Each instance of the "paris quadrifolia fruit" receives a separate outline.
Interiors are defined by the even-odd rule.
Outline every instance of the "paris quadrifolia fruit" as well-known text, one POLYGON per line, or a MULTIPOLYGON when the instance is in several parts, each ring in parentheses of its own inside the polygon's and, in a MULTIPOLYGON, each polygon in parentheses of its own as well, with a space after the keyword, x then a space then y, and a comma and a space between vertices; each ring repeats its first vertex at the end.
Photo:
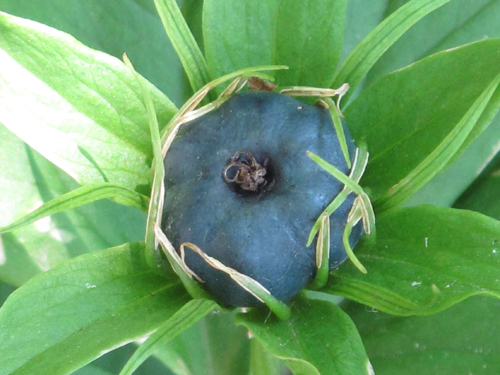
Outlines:
POLYGON ((364 232, 370 231, 374 221, 369 199, 358 184, 366 164, 367 152, 356 147, 336 103, 330 98, 337 95, 339 100, 348 87, 344 85, 338 90, 301 87, 280 89, 261 79, 240 75, 213 103, 194 109, 204 96, 196 97, 177 118, 173 135, 165 148, 165 193, 161 229, 176 253, 174 258, 220 302, 229 306, 260 306, 266 299, 265 294, 285 303, 307 286, 327 282, 318 280, 322 272, 326 278, 329 270, 339 267, 349 256, 366 272, 351 251, 364 232), (316 105, 306 104, 291 96, 317 96, 316 105), (254 91, 239 92, 249 80, 254 91))

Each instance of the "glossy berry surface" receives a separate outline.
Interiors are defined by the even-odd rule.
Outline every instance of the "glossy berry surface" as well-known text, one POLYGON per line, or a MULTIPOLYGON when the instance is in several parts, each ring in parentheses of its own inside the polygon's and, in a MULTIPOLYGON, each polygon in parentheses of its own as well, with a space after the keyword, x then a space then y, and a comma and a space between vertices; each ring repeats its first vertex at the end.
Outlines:
MULTIPOLYGON (((181 127, 165 159, 165 197, 162 229, 177 250, 182 242, 193 243, 210 256, 230 267, 256 280, 269 290, 273 296, 285 302, 302 290, 316 273, 315 246, 306 247, 309 232, 319 215, 342 189, 343 185, 309 158, 306 151, 315 153, 347 174, 349 172, 328 110, 306 104, 285 95, 265 92, 236 94, 217 109, 181 127)), ((186 249, 186 263, 203 281, 208 290, 221 302, 231 306, 257 306, 261 303, 224 273, 211 267, 193 251, 186 249)), ((354 198, 352 193, 346 201, 331 217, 330 269, 337 268, 347 257, 341 241, 348 213, 354 198)), ((355 244, 362 233, 358 224, 351 235, 351 245, 355 244)), ((352 156, 355 147, 345 127, 347 142, 352 156)))

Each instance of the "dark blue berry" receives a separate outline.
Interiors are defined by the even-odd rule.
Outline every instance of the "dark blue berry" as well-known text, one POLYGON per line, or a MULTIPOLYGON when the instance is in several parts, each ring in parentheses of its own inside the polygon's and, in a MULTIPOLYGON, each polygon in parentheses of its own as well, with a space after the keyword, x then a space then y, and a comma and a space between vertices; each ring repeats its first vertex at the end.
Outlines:
MULTIPOLYGON (((259 282, 281 301, 287 301, 305 287, 316 272, 314 244, 306 248, 309 233, 316 219, 344 186, 309 158, 306 151, 315 153, 347 174, 349 172, 328 110, 305 104, 282 94, 261 92, 236 94, 217 109, 183 126, 165 157, 165 184, 166 190, 162 228, 176 249, 184 242, 192 243, 227 266, 251 277, 259 282)), ((211 267, 197 254, 186 248, 186 264, 204 281, 207 288, 219 301, 232 306, 256 306, 261 303, 222 272, 211 267)), ((336 268, 348 258, 341 243, 347 216, 355 197, 351 194, 347 200, 331 217, 330 268, 336 268)), ((355 245, 361 234, 359 224, 351 236, 351 243, 355 245)), ((347 142, 352 156, 354 145, 345 127, 347 142)))

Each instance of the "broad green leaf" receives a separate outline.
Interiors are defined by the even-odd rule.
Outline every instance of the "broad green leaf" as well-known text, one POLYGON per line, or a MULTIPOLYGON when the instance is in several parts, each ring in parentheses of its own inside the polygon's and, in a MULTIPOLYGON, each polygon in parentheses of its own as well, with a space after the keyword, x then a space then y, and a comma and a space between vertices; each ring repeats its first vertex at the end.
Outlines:
POLYGON ((426 315, 438 312, 472 295, 485 294, 500 298, 500 222, 475 212, 430 206, 420 206, 395 210, 379 217, 377 224, 377 241, 373 247, 363 243, 357 246, 356 255, 369 272, 365 276, 349 263, 337 270, 333 271, 328 284, 324 291, 349 298, 379 310, 396 315, 426 315))
MULTIPOLYGON (((496 0, 453 0, 425 17, 401 36, 377 62, 367 76, 367 85, 389 73, 437 52, 488 38, 495 38, 500 37, 500 30, 496 27, 496 23, 500 16, 500 3, 496 0)), ((387 14, 390 14, 398 8, 406 4, 409 0, 388 0, 387 14)))
POLYGON ((120 373, 120 375, 131 375, 140 365, 160 348, 172 340, 178 335, 190 327, 219 306, 214 301, 198 299, 193 299, 180 309, 171 317, 141 345, 127 363, 120 373))
POLYGON ((251 348, 250 365, 249 375, 280 375, 282 372, 282 366, 281 361, 265 349, 263 347, 261 343, 257 339, 253 339, 250 344, 251 348))
POLYGON ((384 209, 400 203, 446 166, 448 162, 488 124, 498 109, 500 92, 496 92, 500 46, 500 40, 493 39, 476 43, 450 51, 439 53, 383 78, 364 92, 346 109, 345 114, 355 139, 364 141, 368 144, 370 160, 362 182, 373 190, 372 198, 377 206, 384 205, 384 209))
POLYGON ((0 0, 0 9, 7 13, 39 22, 70 34, 85 45, 109 54, 120 59, 125 51, 133 62, 138 71, 146 78, 153 83, 178 105, 182 104, 184 95, 182 86, 183 72, 179 59, 164 32, 163 26, 152 1, 148 0, 84 0, 44 0, 43 5, 29 0, 0 0))
MULTIPOLYGON (((57 239, 57 235, 61 234, 57 228, 47 226, 45 222, 34 228, 21 230, 14 233, 0 235, 0 280, 19 286, 42 270, 46 270, 68 258, 67 250, 63 242, 57 239)), ((27 152, 27 146, 8 130, 0 124, 0 182, 2 189, 0 196, 0 226, 7 225, 18 217, 26 214, 43 203, 44 198, 37 185, 37 181, 33 173, 29 156, 27 152)))
POLYGON ((108 200, 101 200, 78 208, 73 211, 68 211, 64 213, 71 220, 77 239, 85 244, 84 250, 78 251, 76 243, 70 242, 71 246, 69 250, 72 257, 83 253, 120 245, 121 244, 133 241, 140 241, 144 239, 144 231, 146 220, 146 214, 143 212, 134 208, 123 206, 108 200))
POLYGON ((66 259, 63 245, 61 253, 52 247, 53 240, 48 236, 44 236, 45 233, 37 233, 34 231, 21 231, 17 234, 9 233, 0 235, 0 280, 16 286, 20 286, 32 277, 40 272, 51 268, 60 262, 66 259), (49 249, 49 251, 37 251, 36 245, 44 249, 49 249), (27 238, 28 244, 21 242, 27 238), (42 257, 46 254, 48 259, 42 257))
POLYGON ((408 205, 431 204, 445 206, 451 206, 482 171, 486 165, 497 152, 499 147, 500 121, 500 116, 497 115, 493 121, 471 144, 456 161, 449 165, 444 171, 437 175, 412 196, 406 203, 408 205))
MULTIPOLYGON (((127 242, 143 239, 144 214, 138 210, 122 206, 110 201, 100 201, 41 220, 33 226, 23 228, 11 233, 1 235, 0 268, 0 279, 17 286, 21 285, 37 273, 47 270, 69 258, 86 252, 118 245, 127 242)), ((3 187, 0 199, 0 225, 4 226, 32 211, 39 206, 79 186, 72 179, 26 145, 4 127, 0 127, 0 181, 3 187)))
MULTIPOLYGON (((487 111, 488 106, 492 107, 491 112, 496 112, 498 109, 498 98, 492 98, 499 85, 500 79, 500 74, 492 82, 479 97, 460 121, 441 142, 421 163, 396 185, 392 187, 384 199, 380 203, 380 207, 387 208, 395 206, 404 201, 429 181, 438 173, 444 169, 465 146, 467 139, 471 137, 475 130, 476 125, 487 111)), ((488 123, 490 118, 485 119, 488 123)), ((487 113, 484 117, 488 117, 487 113)))
POLYGON ((349 374, 355 375, 370 374, 369 369, 371 367, 356 328, 348 316, 337 306, 325 301, 297 298, 292 305, 292 317, 289 321, 280 320, 266 312, 254 310, 250 313, 238 315, 237 322, 247 327, 268 351, 280 359, 297 375, 326 375, 349 374))
POLYGON ((112 373, 104 370, 96 366, 92 365, 88 365, 80 369, 73 373, 73 375, 113 375, 112 373))
MULTIPOLYGON (((68 35, 37 23, 0 13, 0 57, 2 68, 0 75, 0 122, 40 153, 82 184, 107 181, 146 193, 150 181, 149 168, 152 153, 145 109, 139 95, 140 89, 128 69, 116 59, 85 47, 68 35)), ((149 83, 160 124, 166 123, 176 110, 173 104, 149 83)))
POLYGON ((108 198, 118 202, 118 203, 130 206, 134 206, 143 210, 147 210, 148 198, 134 191, 115 184, 105 183, 97 183, 84 186, 56 198, 43 205, 29 214, 23 217, 11 224, 5 227, 0 227, 0 233, 11 231, 24 227, 50 215, 77 207, 99 200, 108 198))
POLYGON ((234 313, 220 312, 206 317, 162 348, 156 353, 156 357, 164 363, 174 372, 178 375, 221 375, 248 374, 248 359, 250 355, 250 348, 247 330, 243 327, 234 325, 234 313))
POLYGON ((135 243, 88 254, 66 262, 53 269, 34 278, 13 293, 0 310, 0 368, 7 374, 65 374, 79 368, 110 350, 142 337, 155 330, 187 302, 189 298, 178 279, 160 277, 147 267, 143 257, 144 243, 135 243))
MULTIPOLYGON (((500 37, 500 31, 495 26, 495 21, 500 15, 500 3, 496 0, 480 0, 472 2, 465 0, 455 0, 446 4, 424 18, 404 34, 377 63, 368 76, 366 82, 368 84, 390 72, 396 70, 430 55, 448 49, 453 49, 473 42, 500 37), (386 66, 383 71, 377 74, 377 68, 379 66, 386 66), (395 64, 388 68, 387 64, 395 64)), ((389 13, 408 2, 408 0, 390 0, 387 9, 389 13)), ((478 168, 486 162, 487 158, 476 161, 478 168)))
POLYGON ((413 25, 428 14, 451 0, 413 0, 399 9, 386 19, 369 34, 351 53, 343 63, 336 75, 335 74, 334 83, 335 88, 347 82, 351 87, 351 91, 348 95, 353 92, 372 67, 388 48, 393 44, 413 25))
POLYGON ((349 0, 347 4, 343 45, 342 46, 341 61, 344 61, 347 57, 362 40, 383 20, 384 12, 386 8, 386 0, 370 0, 370 6, 366 6, 366 0, 349 0))
MULTIPOLYGON (((500 3, 495 0, 479 0, 475 1, 461 0, 454 0, 424 18, 402 36, 380 59, 369 73, 364 84, 368 85, 389 72, 405 66, 433 53, 483 39, 487 37, 491 38, 500 37, 500 30, 495 26, 500 16, 500 3)), ((475 178, 479 172, 489 159, 496 146, 500 129, 500 118, 497 117, 484 133, 480 135, 460 157, 442 173, 436 176, 409 200, 408 205, 415 205, 426 203, 439 205, 450 206, 475 178)), ((396 9, 407 1, 403 0, 391 0, 388 5, 389 11, 396 9)))
POLYGON ((458 200, 455 204, 456 208, 468 209, 479 212, 494 218, 500 221, 500 200, 497 198, 500 191, 500 154, 497 153, 497 155, 487 168, 481 175, 458 200))
POLYGON ((207 65, 206 61, 183 16, 175 0, 154 0, 158 13, 161 19, 166 32, 179 57, 190 82, 192 89, 195 92, 210 81, 207 65))
MULTIPOLYGON (((86 375, 86 370, 89 368, 96 369, 100 369, 114 375, 118 375, 123 367, 137 349, 139 343, 131 343, 111 351, 98 358, 89 364, 73 373, 75 375, 86 375)), ((153 357, 151 357, 134 372, 134 375, 173 375, 160 361, 153 357)))
POLYGON ((30 161, 26 152, 26 145, 7 129, 0 124, 0 184, 2 187, 2 194, 0 194, 0 226, 4 226, 13 221, 20 215, 24 214, 43 203, 41 195, 33 178, 33 174, 31 170, 30 161))
POLYGON ((391 375, 454 374, 476 374, 495 375, 500 372, 500 326, 498 322, 499 300, 486 297, 473 297, 433 316, 419 317, 396 317, 369 310, 364 306, 350 304, 346 309, 358 328, 373 366, 376 374, 391 375))
POLYGON ((262 65, 271 65, 273 60, 274 37, 279 0, 245 0, 241 1, 225 0, 205 0, 203 12, 203 30, 205 51, 210 72, 213 77, 219 77, 240 69, 262 65))
POLYGON ((197 43, 203 51, 204 47, 202 20, 203 14, 204 0, 182 0, 181 7, 182 12, 183 16, 187 23, 197 43))
POLYGON ((0 282, 0 307, 1 307, 7 298, 15 289, 16 288, 11 285, 7 284, 3 282, 0 282))
MULTIPOLYGON (((35 229, 47 234, 65 245, 70 257, 76 256, 88 252, 115 246, 128 242, 138 241, 144 239, 145 213, 135 208, 123 206, 108 200, 100 200, 77 208, 73 210, 62 212, 40 221, 41 226, 35 225, 35 229)), ((65 173, 27 146, 26 150, 34 180, 44 203, 49 201, 78 188, 78 184, 65 173)), ((41 251, 41 258, 46 257, 36 243, 28 245, 30 251, 41 251)))
POLYGON ((273 64, 289 66, 289 70, 277 71, 277 81, 281 86, 296 85, 301 86, 328 87, 332 85, 335 70, 340 57, 346 11, 346 0, 307 0, 303 1, 281 1, 278 11, 274 45, 273 64))
POLYGON ((206 54, 210 70, 213 76, 221 76, 236 70, 252 66, 275 64, 290 65, 290 70, 277 73, 278 79, 277 83, 281 85, 302 85, 326 87, 331 84, 336 65, 340 57, 346 5, 344 0, 338 1, 330 0, 299 2, 288 2, 276 0, 268 1, 221 1, 207 0, 204 5, 203 28, 206 54))

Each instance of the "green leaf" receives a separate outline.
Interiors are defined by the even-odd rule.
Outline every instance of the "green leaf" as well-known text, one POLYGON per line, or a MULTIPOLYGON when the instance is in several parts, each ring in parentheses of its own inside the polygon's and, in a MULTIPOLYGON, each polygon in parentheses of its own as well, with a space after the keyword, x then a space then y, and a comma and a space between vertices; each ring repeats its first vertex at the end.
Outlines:
MULTIPOLYGON (((38 221, 34 226, 22 228, 10 233, 1 235, 0 268, 0 280, 19 286, 38 273, 49 269, 63 261, 86 252, 110 247, 129 242, 143 239, 145 216, 144 212, 109 201, 100 201, 38 221)), ((4 127, 0 126, 0 177, 2 184, 2 193, 0 197, 0 225, 6 225, 32 211, 44 203, 79 186, 67 175, 31 149, 4 127)))
POLYGON ((137 70, 176 103, 180 105, 184 101, 183 95, 182 81, 185 77, 178 57, 164 32, 162 24, 153 4, 150 0, 145 1, 133 0, 109 0, 105 1, 97 0, 45 0, 42 6, 36 5, 30 0, 0 0, 0 9, 7 13, 39 22, 70 34, 88 47, 102 51, 120 59, 125 51, 134 64, 137 70))
MULTIPOLYGON (((14 233, 0 235, 0 280, 4 281, 17 286, 21 285, 40 271, 49 269, 70 256, 64 243, 57 238, 63 232, 55 228, 45 221, 35 228, 21 230, 14 233)), ((0 196, 0 226, 7 225, 18 217, 26 214, 44 202, 44 195, 37 183, 38 182, 32 170, 32 161, 27 152, 27 146, 8 130, 0 124, 0 182, 3 190, 0 196)))
MULTIPOLYGON (((367 76, 366 84, 370 85, 378 79, 389 73, 442 50, 454 48, 459 46, 488 38, 500 38, 500 31, 495 25, 500 16, 500 8, 496 0, 478 0, 474 1, 464 0, 453 0, 422 19, 401 36, 377 62, 367 76)), ((386 11, 390 13, 409 1, 407 0, 389 0, 386 11)))
MULTIPOLYGON (((103 172, 109 181, 145 193, 150 180, 149 167, 152 154, 146 114, 143 103, 139 99, 140 89, 128 69, 119 61, 105 54, 91 50, 65 34, 39 24, 4 14, 0 14, 0 55, 2 59, 2 69, 0 73, 0 122, 40 153, 82 184, 104 181, 103 172)), ((151 85, 147 84, 153 98, 160 123, 166 123, 176 110, 167 98, 151 85)))
POLYGON ((0 124, 0 181, 2 188, 2 194, 0 194, 0 227, 14 220, 19 216, 31 210, 42 203, 42 199, 35 183, 31 169, 30 161, 26 152, 26 145, 21 141, 6 128, 0 124))
POLYGON ((500 117, 496 116, 492 123, 479 135, 463 153, 442 172, 436 176, 413 195, 405 204, 410 205, 431 204, 445 206, 451 206, 477 177, 491 159, 498 151, 498 134, 500 134, 500 117))
POLYGON ((203 30, 206 58, 212 77, 219 77, 244 68, 263 65, 271 65, 273 60, 274 37, 279 0, 244 0, 240 1, 226 0, 205 0, 203 12, 203 30))
POLYGON ((458 200, 455 204, 456 208, 468 209, 482 213, 495 219, 500 220, 500 201, 498 198, 498 193, 500 190, 500 157, 498 153, 495 158, 488 167, 460 198, 458 200))
MULTIPOLYGON (((65 246, 70 258, 88 252, 115 246, 128 242, 138 241, 144 238, 144 231, 145 213, 134 208, 123 206, 109 200, 100 200, 72 210, 59 213, 44 219, 33 227, 25 228, 20 231, 27 229, 43 233, 59 242, 65 246)), ((79 188, 78 184, 65 173, 27 146, 26 153, 29 161, 32 174, 31 181, 35 182, 43 202, 47 202, 73 190, 79 188)), ((52 251, 56 248, 43 248, 36 243, 25 243, 30 252, 40 252, 39 258, 43 259, 48 256, 47 251, 52 251)), ((19 214, 28 214, 28 210, 19 214)), ((41 268, 45 271, 49 268, 41 268)))
POLYGON ((104 183, 98 183, 87 185, 60 196, 50 201, 34 211, 11 224, 5 227, 0 227, 0 234, 18 229, 33 223, 43 218, 54 214, 60 212, 78 207, 101 199, 112 199, 122 204, 139 208, 143 210, 147 210, 148 198, 136 192, 116 184, 104 183))
POLYGON ((113 375, 112 373, 104 370, 98 367, 91 365, 89 365, 84 367, 73 373, 73 375, 113 375))
POLYGON ((140 338, 156 329, 186 303, 189 299, 178 279, 160 277, 147 267, 143 258, 144 243, 134 243, 84 255, 64 263, 54 269, 39 275, 14 292, 0 310, 0 367, 5 373, 34 374, 64 374, 77 369, 111 349, 140 338))
MULTIPOLYGON (((497 1, 485 0, 470 1, 466 0, 454 0, 427 16, 410 29, 384 54, 370 71, 364 84, 369 85, 386 74, 436 52, 484 39, 485 37, 494 38, 500 37, 500 30, 495 26, 500 16, 500 7, 497 1)), ((468 148, 459 158, 442 173, 436 176, 413 196, 409 200, 407 204, 416 205, 427 203, 438 205, 450 206, 472 182, 487 162, 495 149, 500 128, 500 118, 497 117, 494 121, 468 148)), ((390 0, 388 8, 394 9, 405 3, 405 0, 390 0)))
POLYGON ((273 64, 289 66, 289 70, 277 71, 277 80, 280 86, 295 85, 319 87, 328 87, 332 86, 335 69, 339 60, 341 51, 346 10, 346 0, 307 0, 305 1, 281 1, 279 6, 274 44, 273 64))
POLYGON ((386 0, 370 0, 370 6, 366 6, 366 0, 351 0, 347 2, 347 7, 344 34, 341 57, 341 61, 344 61, 347 57, 364 38, 383 20, 384 12, 386 8, 387 2, 386 0))
POLYGON ((141 88, 143 98, 147 112, 153 152, 153 160, 152 164, 153 178, 152 186, 150 196, 149 205, 147 208, 148 215, 147 220, 145 240, 145 258, 150 267, 155 267, 161 265, 161 257, 154 231, 154 223, 161 220, 161 216, 164 191, 163 183, 164 175, 164 170, 161 141, 159 126, 151 96, 142 82, 140 76, 135 70, 132 64, 126 55, 124 55, 124 61, 127 66, 133 73, 137 82, 141 88))
POLYGON ((326 301, 310 300, 299 298, 294 301, 292 308, 292 318, 287 321, 280 320, 262 310, 255 310, 250 313, 237 315, 237 322, 247 327, 269 352, 281 359, 291 369, 294 374, 309 375, 307 374, 325 375, 350 374, 354 375, 369 374, 370 364, 364 350, 363 345, 355 327, 350 319, 339 307, 326 301))
POLYGON ((420 206, 395 210, 380 216, 377 225, 377 240, 374 247, 362 242, 356 249, 356 254, 368 271, 366 275, 361 274, 353 265, 347 264, 332 272, 328 285, 323 291, 349 298, 379 310, 396 315, 427 315, 441 311, 472 295, 483 294, 500 297, 500 222, 471 211, 460 210, 430 206, 420 206))
POLYGON ((257 339, 253 339, 251 342, 251 347, 250 368, 249 375, 279 375, 282 373, 281 368, 282 366, 280 360, 278 359, 265 349, 263 347, 261 343, 257 339))
POLYGON ((210 81, 207 65, 205 59, 190 30, 175 0, 154 0, 156 8, 161 19, 166 32, 179 57, 190 82, 192 88, 194 92, 210 81))
POLYGON ((148 358, 157 350, 173 339, 182 332, 190 327, 206 315, 219 307, 216 303, 209 300, 195 299, 190 301, 178 311, 169 319, 141 345, 127 363, 119 375, 130 375, 148 358))
POLYGON ((101 200, 88 205, 79 207, 74 210, 58 214, 53 217, 57 225, 74 233, 74 239, 68 243, 70 255, 73 257, 84 253, 120 245, 127 242, 144 240, 144 232, 146 220, 146 213, 131 207, 123 206, 109 200, 101 200), (61 215, 67 216, 69 224, 61 223, 54 217, 61 215), (83 244, 83 248, 77 248, 83 244))
POLYGON ((0 282, 0 306, 2 306, 5 301, 12 292, 14 292, 15 289, 16 288, 11 285, 7 284, 3 282, 0 282))
POLYGON ((20 286, 32 277, 43 270, 43 268, 49 268, 61 261, 65 260, 64 256, 64 252, 59 253, 57 248, 55 249, 51 247, 50 239, 43 235, 35 236, 39 233, 32 234, 31 232, 24 233, 22 232, 17 236, 11 233, 0 235, 0 280, 16 286, 20 286), (48 248, 54 251, 48 253, 48 262, 43 262, 42 257, 43 251, 37 252, 30 247, 20 240, 26 238, 30 244, 37 244, 44 249, 48 248), (34 256, 39 255, 39 257, 34 256))
POLYGON ((450 51, 439 53, 385 77, 369 88, 348 107, 345 113, 355 139, 365 141, 369 146, 370 160, 361 184, 371 187, 373 204, 380 209, 387 209, 402 202, 447 165, 489 122, 498 109, 500 92, 495 92, 498 81, 498 54, 500 50, 500 40, 486 40, 450 51))
MULTIPOLYGON (((129 343, 129 344, 113 350, 105 354, 89 364, 73 373, 71 375, 87 375, 86 370, 89 368, 94 369, 98 368, 106 371, 110 374, 115 375, 119 374, 120 371, 137 349, 138 345, 137 343, 129 343)), ((170 375, 174 374, 168 370, 163 364, 154 357, 151 357, 139 367, 134 373, 134 375, 151 375, 153 374, 170 375)))
POLYGON ((203 29, 207 59, 212 76, 221 76, 236 70, 259 65, 282 64, 290 66, 290 70, 277 73, 279 85, 302 85, 328 87, 332 84, 334 70, 340 57, 346 7, 346 1, 329 0, 300 2, 286 2, 277 0, 267 1, 222 1, 206 0, 204 6, 203 29))
POLYGON ((421 317, 396 317, 377 312, 370 311, 359 305, 349 305, 346 310, 355 322, 359 330, 376 374, 393 375, 406 374, 410 375, 433 374, 489 374, 494 375, 500 373, 500 327, 497 323, 500 301, 486 297, 473 297, 433 316, 421 317))
POLYGON ((480 120, 492 100, 495 113, 498 108, 498 99, 491 99, 497 89, 500 81, 500 76, 499 74, 485 90, 468 111, 456 126, 430 154, 413 170, 395 186, 391 187, 386 199, 384 199, 379 203, 380 207, 390 207, 395 206, 404 201, 441 171, 442 171, 449 162, 463 149, 466 142, 473 132, 476 124, 480 120))
POLYGON ((181 8, 183 16, 187 23, 197 43, 200 47, 203 52, 204 49, 204 45, 202 23, 203 12, 204 4, 204 0, 183 0, 181 3, 181 8))
POLYGON ((451 0, 413 0, 399 9, 386 19, 369 34, 354 50, 346 59, 335 76, 334 83, 335 88, 347 82, 351 87, 349 95, 353 92, 371 68, 389 47, 393 44, 414 24, 431 12, 445 4, 451 0))
POLYGON ((248 374, 248 359, 250 355, 249 342, 247 331, 244 327, 234 325, 234 313, 220 312, 209 315, 189 329, 184 332, 157 352, 155 356, 164 363, 178 375, 225 375, 248 374))

